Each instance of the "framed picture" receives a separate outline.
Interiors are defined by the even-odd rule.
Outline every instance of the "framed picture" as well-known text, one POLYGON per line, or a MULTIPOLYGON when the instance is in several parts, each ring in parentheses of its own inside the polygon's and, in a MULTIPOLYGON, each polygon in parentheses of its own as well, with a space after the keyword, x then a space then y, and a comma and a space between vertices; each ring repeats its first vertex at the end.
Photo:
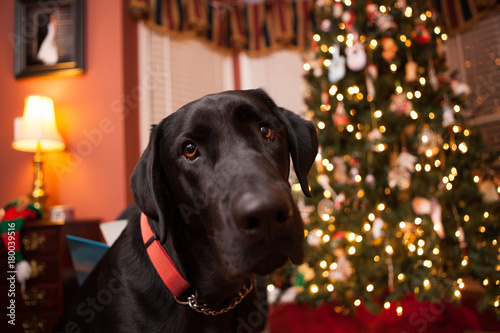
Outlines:
POLYGON ((15 61, 15 78, 57 74, 70 75, 83 73, 85 68, 84 49, 84 0, 15 0, 15 33, 14 37, 15 61))

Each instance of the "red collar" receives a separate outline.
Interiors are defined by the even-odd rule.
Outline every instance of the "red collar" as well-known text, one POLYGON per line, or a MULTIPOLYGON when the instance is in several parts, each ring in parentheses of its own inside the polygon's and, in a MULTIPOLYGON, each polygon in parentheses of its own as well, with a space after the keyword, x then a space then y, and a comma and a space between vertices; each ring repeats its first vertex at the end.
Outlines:
POLYGON ((174 263, 166 252, 158 239, 157 235, 152 230, 145 214, 141 212, 141 229, 143 241, 146 246, 149 257, 156 271, 172 294, 176 297, 180 297, 190 286, 188 282, 182 277, 174 263))

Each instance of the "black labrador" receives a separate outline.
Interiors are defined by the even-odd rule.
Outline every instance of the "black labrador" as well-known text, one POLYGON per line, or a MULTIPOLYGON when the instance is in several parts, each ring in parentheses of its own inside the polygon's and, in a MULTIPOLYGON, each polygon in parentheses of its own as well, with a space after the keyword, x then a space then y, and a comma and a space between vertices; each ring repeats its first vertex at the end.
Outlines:
POLYGON ((149 142, 130 179, 135 202, 144 215, 142 228, 137 215, 130 220, 126 229, 88 277, 59 321, 53 332, 211 332, 215 333, 258 332, 265 321, 266 309, 259 303, 253 275, 266 275, 290 260, 297 265, 304 260, 303 237, 303 224, 297 207, 293 200, 289 184, 290 156, 303 192, 309 196, 307 174, 317 154, 318 143, 314 125, 288 110, 278 107, 262 89, 242 91, 230 91, 206 96, 183 107, 152 128, 149 142), (154 247, 163 256, 169 256, 171 263, 162 262, 155 264, 150 250, 154 247), (172 287, 162 274, 170 275, 172 287))

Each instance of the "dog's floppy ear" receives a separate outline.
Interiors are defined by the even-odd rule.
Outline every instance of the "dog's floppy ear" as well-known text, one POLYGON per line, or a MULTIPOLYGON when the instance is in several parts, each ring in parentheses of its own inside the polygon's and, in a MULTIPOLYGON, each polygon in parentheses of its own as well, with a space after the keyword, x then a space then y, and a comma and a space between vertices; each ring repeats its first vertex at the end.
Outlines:
POLYGON ((306 196, 310 197, 309 185, 308 184, 307 175, 316 157, 318 150, 318 142, 316 129, 313 123, 302 118, 293 112, 283 108, 275 108, 273 111, 277 117, 281 120, 286 127, 288 133, 289 149, 295 172, 297 176, 303 192, 306 196))
POLYGON ((161 165, 159 152, 162 133, 160 126, 154 125, 151 130, 150 139, 148 145, 137 164, 131 177, 131 187, 136 204, 145 215, 158 223, 156 231, 162 244, 165 242, 167 233, 166 220, 169 208, 165 176, 161 165))

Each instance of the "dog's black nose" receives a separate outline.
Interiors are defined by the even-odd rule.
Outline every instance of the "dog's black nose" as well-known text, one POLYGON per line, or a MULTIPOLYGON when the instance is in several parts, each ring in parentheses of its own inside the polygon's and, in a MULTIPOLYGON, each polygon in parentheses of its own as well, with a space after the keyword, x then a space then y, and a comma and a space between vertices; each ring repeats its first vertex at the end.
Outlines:
POLYGON ((232 214, 238 228, 245 234, 260 236, 270 236, 277 230, 283 229, 283 227, 291 221, 293 213, 292 205, 289 197, 285 192, 278 189, 266 189, 264 190, 246 191, 237 196, 232 206, 232 214))

